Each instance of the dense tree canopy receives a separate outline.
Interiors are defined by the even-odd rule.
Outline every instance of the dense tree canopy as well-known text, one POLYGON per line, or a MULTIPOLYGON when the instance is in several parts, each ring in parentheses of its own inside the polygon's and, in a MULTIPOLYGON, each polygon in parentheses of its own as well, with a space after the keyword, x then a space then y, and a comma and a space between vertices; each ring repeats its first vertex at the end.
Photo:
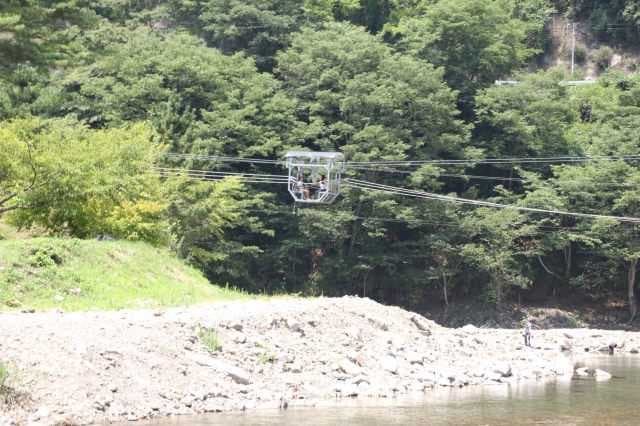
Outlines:
POLYGON ((531 294, 628 298, 631 315, 635 315, 636 272, 640 255, 636 225, 612 220, 472 206, 365 188, 351 179, 512 206, 616 216, 640 217, 638 155, 640 151, 640 78, 632 73, 608 72, 592 85, 570 86, 564 69, 537 70, 549 45, 548 25, 554 12, 589 22, 600 39, 622 45, 637 41, 638 5, 636 1, 460 0, 168 0, 11 0, 0 3, 0 215, 21 227, 38 227, 48 232, 89 238, 104 235, 166 244, 204 271, 213 282, 228 283, 253 291, 340 295, 357 294, 414 307, 472 297, 497 304, 531 294), (291 149, 341 151, 350 162, 366 162, 346 169, 340 198, 330 206, 307 208, 292 205, 285 186, 271 180, 286 172, 275 160, 291 149), (418 164, 370 164, 366 161, 423 161, 418 164), (239 175, 271 175, 260 183, 239 175), (497 79, 515 80, 517 84, 495 86, 497 79), (531 158, 565 157, 551 162, 531 158), (565 159, 590 156, 592 161, 565 159))
POLYGON ((473 94, 477 89, 485 87, 522 66, 536 51, 526 44, 529 31, 538 31, 544 23, 537 19, 528 22, 513 16, 513 4, 509 1, 491 1, 481 2, 470 0, 456 0, 454 1, 441 1, 418 8, 417 13, 403 18, 395 28, 400 38, 398 43, 401 48, 435 65, 444 67, 446 80, 449 85, 467 95, 473 94))

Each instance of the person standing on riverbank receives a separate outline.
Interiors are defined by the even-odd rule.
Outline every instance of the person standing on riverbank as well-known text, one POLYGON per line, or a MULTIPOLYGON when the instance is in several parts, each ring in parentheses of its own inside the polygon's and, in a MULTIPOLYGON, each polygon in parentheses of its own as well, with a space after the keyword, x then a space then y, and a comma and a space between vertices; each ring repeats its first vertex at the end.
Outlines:
POLYGON ((529 319, 527 318, 524 325, 523 334, 526 348, 527 347, 531 347, 531 323, 529 319))

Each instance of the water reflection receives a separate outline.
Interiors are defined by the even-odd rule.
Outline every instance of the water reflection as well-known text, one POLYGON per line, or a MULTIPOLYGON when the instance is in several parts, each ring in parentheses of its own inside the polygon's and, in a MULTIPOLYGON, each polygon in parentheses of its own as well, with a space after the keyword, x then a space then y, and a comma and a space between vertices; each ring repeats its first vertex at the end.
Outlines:
POLYGON ((284 412, 272 411, 217 415, 201 418, 184 418, 154 424, 171 425, 232 426, 257 425, 267 426, 278 425, 292 426, 296 425, 354 425, 358 426, 381 425, 545 425, 640 425, 640 411, 638 397, 640 393, 640 358, 624 357, 602 357, 591 360, 590 365, 607 370, 615 376, 609 382, 597 382, 592 379, 573 380, 563 379, 552 382, 489 386, 460 389, 439 389, 418 400, 355 401, 321 408, 288 410, 284 412))

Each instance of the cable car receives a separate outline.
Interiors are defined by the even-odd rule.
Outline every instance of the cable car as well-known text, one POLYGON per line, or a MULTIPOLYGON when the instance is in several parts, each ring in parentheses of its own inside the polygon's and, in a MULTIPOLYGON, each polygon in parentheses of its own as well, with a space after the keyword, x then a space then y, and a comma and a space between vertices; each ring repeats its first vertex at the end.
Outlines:
POLYGON ((320 152, 290 151, 285 154, 286 165, 288 169, 288 190, 296 202, 314 204, 330 204, 339 196, 341 175, 344 170, 345 162, 343 154, 336 152, 320 152))

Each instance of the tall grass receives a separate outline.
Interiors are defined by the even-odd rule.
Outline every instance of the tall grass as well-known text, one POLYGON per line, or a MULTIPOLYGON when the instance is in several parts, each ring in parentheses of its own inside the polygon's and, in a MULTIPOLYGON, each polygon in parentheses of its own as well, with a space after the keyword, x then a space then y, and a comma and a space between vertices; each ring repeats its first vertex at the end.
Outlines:
POLYGON ((9 386, 10 372, 9 366, 5 362, 0 361, 0 413, 3 406, 10 406, 14 403, 15 397, 13 389, 9 386))
POLYGON ((9 370, 8 366, 4 363, 0 361, 0 393, 1 395, 8 385, 9 374, 9 370))

